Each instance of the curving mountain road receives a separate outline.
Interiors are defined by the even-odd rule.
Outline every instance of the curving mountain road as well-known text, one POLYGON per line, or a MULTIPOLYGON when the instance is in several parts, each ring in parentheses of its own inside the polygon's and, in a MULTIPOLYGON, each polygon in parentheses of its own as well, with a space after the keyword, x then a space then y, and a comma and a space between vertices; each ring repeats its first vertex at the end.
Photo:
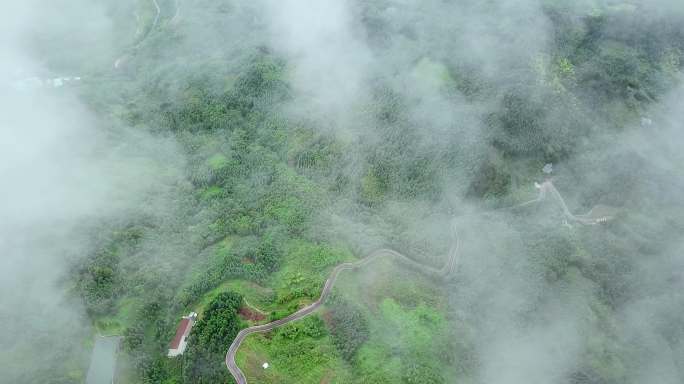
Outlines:
POLYGON ((596 213, 593 207, 587 214, 575 215, 571 213, 564 199, 550 179, 540 185, 540 195, 546 196, 547 191, 550 191, 553 196, 557 199, 561 206, 564 214, 569 220, 577 222, 584 225, 596 225, 607 221, 613 218, 613 209, 608 207, 603 207, 605 211, 609 211, 602 214, 596 213))
MULTIPOLYGON (((266 324, 249 327, 244 329, 239 332, 226 353, 225 364, 233 377, 238 384, 247 384, 247 380, 235 361, 235 356, 241 344, 249 334, 267 332, 284 325, 304 318, 320 308, 329 296, 339 275, 342 271, 360 268, 381 257, 392 257, 414 269, 433 277, 444 279, 454 273, 458 265, 460 243, 457 233, 455 219, 451 221, 452 236, 452 245, 449 251, 449 258, 442 269, 437 269, 417 262, 398 252, 388 249, 382 249, 375 251, 365 258, 355 262, 341 264, 335 267, 326 281, 320 296, 315 302, 303 308, 284 318, 266 324)), ((558 200, 563 210, 564 215, 569 219, 585 225, 593 225, 603 222, 608 219, 604 217, 596 218, 591 218, 587 215, 575 216, 569 210, 562 196, 553 184, 550 179, 540 184, 535 184, 539 191, 537 198, 509 207, 503 208, 498 210, 508 210, 518 208, 543 201, 549 192, 558 200)))
POLYGON ((450 256, 448 261, 443 268, 437 269, 421 264, 395 251, 388 249, 382 249, 375 251, 363 259, 352 263, 344 263, 335 267, 326 281, 320 296, 315 302, 305 307, 286 317, 267 324, 259 325, 243 329, 238 334, 227 352, 225 361, 226 365, 238 384, 246 384, 247 380, 243 373, 237 365, 235 361, 235 356, 239 347, 246 337, 254 333, 267 332, 294 321, 302 319, 315 311, 322 306, 330 294, 339 275, 342 271, 356 269, 360 268, 381 257, 391 257, 396 258, 412 267, 425 273, 431 276, 444 278, 450 275, 454 271, 456 264, 456 259, 458 252, 458 241, 456 240, 455 244, 450 251, 450 256))

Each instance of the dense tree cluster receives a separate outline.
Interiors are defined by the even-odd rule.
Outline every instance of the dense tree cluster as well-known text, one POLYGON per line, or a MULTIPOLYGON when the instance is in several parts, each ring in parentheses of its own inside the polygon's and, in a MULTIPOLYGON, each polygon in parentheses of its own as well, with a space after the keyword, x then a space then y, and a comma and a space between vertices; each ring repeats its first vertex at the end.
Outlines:
POLYGON ((193 328, 188 341, 189 347, 183 358, 183 378, 185 383, 213 383, 226 382, 230 379, 223 360, 227 348, 232 342, 239 330, 241 325, 236 313, 242 304, 242 298, 238 293, 226 292, 218 295, 209 305, 201 318, 193 328))
POLYGON ((340 352, 344 359, 351 361, 359 347, 368 340, 369 334, 368 324, 364 314, 355 306, 341 298, 337 298, 331 306, 330 317, 331 334, 333 338, 333 342, 340 352))

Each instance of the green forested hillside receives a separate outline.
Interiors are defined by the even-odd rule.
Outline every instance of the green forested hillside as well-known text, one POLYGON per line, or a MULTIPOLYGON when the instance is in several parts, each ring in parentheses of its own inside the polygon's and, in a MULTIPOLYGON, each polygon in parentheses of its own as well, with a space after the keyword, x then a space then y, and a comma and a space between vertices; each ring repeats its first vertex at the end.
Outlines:
MULTIPOLYGON (((83 67, 83 80, 73 91, 99 118, 172 144, 179 155, 173 162, 143 165, 146 173, 165 176, 144 206, 90 228, 97 247, 85 257, 74 258, 61 284, 74 300, 81 300, 93 333, 124 335, 117 368, 117 383, 204 383, 233 382, 224 364, 225 352, 239 330, 257 321, 281 318, 316 300, 327 276, 341 262, 356 260, 381 247, 392 248, 421 263, 441 268, 452 245, 450 222, 455 217, 460 251, 458 271, 446 281, 434 281, 400 264, 383 261, 343 277, 330 302, 314 316, 266 334, 249 336, 237 358, 250 383, 677 383, 684 379, 682 216, 681 98, 684 51, 684 8, 675 2, 617 1, 407 1, 379 0, 330 2, 304 7, 296 2, 183 0, 162 2, 158 24, 148 3, 136 2, 138 35, 126 30, 111 61, 120 59, 118 66, 83 67), (599 205, 609 206, 615 217, 605 224, 586 226, 567 221, 554 199, 512 211, 487 212, 535 198, 534 183, 550 177, 575 214, 599 205), (170 360, 165 354, 180 317, 192 311, 200 313, 185 355, 170 360), (240 308, 264 312, 261 320, 249 319, 240 308), (554 164, 551 176, 541 171, 547 163, 554 164)), ((83 382, 87 359, 80 363, 36 371, 37 382, 83 382)))

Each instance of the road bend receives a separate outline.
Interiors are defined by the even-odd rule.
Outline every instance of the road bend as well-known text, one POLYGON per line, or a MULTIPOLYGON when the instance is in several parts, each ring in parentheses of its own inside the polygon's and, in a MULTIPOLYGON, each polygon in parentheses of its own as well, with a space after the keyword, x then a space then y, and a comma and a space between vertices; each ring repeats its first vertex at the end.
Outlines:
MULTIPOLYGON (((247 380, 244 374, 237 365, 235 359, 237 351, 244 340, 251 334, 267 332, 292 322, 303 319, 321 307, 330 295, 339 275, 342 271, 359 269, 382 257, 391 257, 404 264, 429 276, 444 279, 448 278, 456 272, 459 262, 460 242, 455 220, 451 220, 451 227, 452 237, 448 260, 442 268, 438 269, 420 263, 400 253, 390 249, 379 249, 359 261, 340 264, 334 268, 325 283, 320 296, 316 301, 284 318, 265 324, 245 328, 239 332, 226 353, 225 364, 233 377, 238 384, 247 384, 247 380)), ((570 220, 586 225, 592 225, 597 224, 597 220, 573 215, 568 208, 562 196, 553 184, 550 179, 541 184, 537 184, 538 196, 534 199, 512 206, 496 210, 501 211, 519 208, 543 201, 550 195, 556 199, 563 210, 564 215, 570 220)))
POLYGON ((453 260, 457 257, 458 245, 455 245, 451 250, 449 259, 443 268, 438 269, 418 263, 402 254, 389 249, 382 249, 375 251, 363 259, 355 262, 341 264, 335 267, 326 281, 320 296, 316 301, 286 317, 266 324, 254 326, 241 330, 238 334, 227 352, 225 362, 230 372, 238 384, 246 384, 247 380, 243 373, 237 365, 235 361, 235 356, 241 344, 249 334, 267 332, 284 325, 304 318, 312 313, 322 306, 330 295, 336 281, 339 275, 342 271, 359 269, 380 258, 387 257, 398 259, 403 263, 434 277, 447 277, 454 269, 456 264, 453 260))

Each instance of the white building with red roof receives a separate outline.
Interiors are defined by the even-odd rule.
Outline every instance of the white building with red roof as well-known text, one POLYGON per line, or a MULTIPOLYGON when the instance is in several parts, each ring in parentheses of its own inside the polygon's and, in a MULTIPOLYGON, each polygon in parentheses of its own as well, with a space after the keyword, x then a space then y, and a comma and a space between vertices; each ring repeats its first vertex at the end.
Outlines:
POLYGON ((168 357, 173 357, 177 356, 182 355, 187 347, 187 339, 198 315, 194 312, 191 312, 188 316, 184 316, 179 324, 175 335, 169 346, 168 357))

